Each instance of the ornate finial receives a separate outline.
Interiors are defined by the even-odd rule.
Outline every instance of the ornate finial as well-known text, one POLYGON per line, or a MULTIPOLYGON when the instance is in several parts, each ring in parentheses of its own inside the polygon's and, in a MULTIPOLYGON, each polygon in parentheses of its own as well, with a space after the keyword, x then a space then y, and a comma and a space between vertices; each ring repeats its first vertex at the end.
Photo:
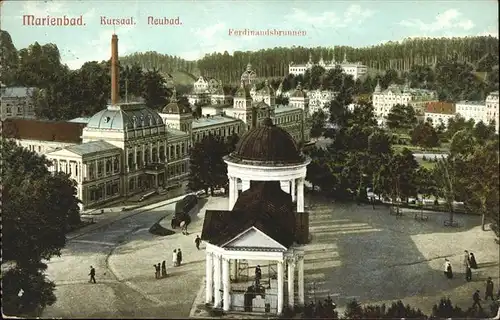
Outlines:
POLYGON ((252 66, 250 62, 248 62, 246 71, 251 71, 252 70, 252 66))
POLYGON ((177 102, 176 94, 176 90, 174 86, 172 93, 172 95, 170 99, 170 102, 177 102))
POLYGON ((348 53, 344 52, 344 58, 343 63, 347 63, 347 54, 348 53))

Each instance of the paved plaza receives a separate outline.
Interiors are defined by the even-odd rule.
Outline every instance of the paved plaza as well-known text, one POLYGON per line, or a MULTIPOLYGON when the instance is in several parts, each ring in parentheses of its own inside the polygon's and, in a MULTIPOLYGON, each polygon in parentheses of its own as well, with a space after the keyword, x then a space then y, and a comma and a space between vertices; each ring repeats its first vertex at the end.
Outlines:
MULTIPOLYGON (((324 299, 329 293, 342 311, 345 303, 354 298, 363 303, 382 303, 400 299, 429 314, 432 306, 444 295, 463 308, 469 307, 473 290, 478 289, 484 294, 484 283, 488 276, 494 277, 495 291, 498 287, 499 247, 494 242, 492 233, 480 231, 480 216, 455 215, 461 226, 457 228, 443 228, 443 222, 449 215, 440 213, 432 213, 428 222, 417 222, 412 211, 406 209, 402 218, 390 215, 386 207, 380 206, 373 210, 371 206, 343 205, 315 197, 305 197, 310 214, 311 243, 305 246, 306 300, 324 299), (474 271, 472 282, 466 283, 462 262, 464 249, 474 252, 480 268, 474 271), (455 278, 450 281, 443 276, 444 257, 449 258, 454 268, 455 278)), ((148 230, 151 225, 166 216, 161 224, 169 229, 174 205, 169 204, 136 214, 99 228, 70 241, 60 257, 51 260, 47 271, 49 278, 55 281, 58 301, 44 311, 44 317, 90 318, 145 317, 177 318, 188 317, 196 307, 204 302, 204 287, 205 263, 203 250, 197 251, 194 244, 196 233, 200 235, 205 209, 227 209, 227 198, 213 197, 204 204, 190 226, 188 236, 183 235, 177 230, 176 234, 163 237, 151 235, 148 230), (153 264, 167 260, 168 277, 157 281, 154 277, 153 264), (172 250, 178 248, 183 250, 183 266, 173 268, 171 260, 172 250), (89 265, 96 267, 97 284, 88 284, 89 265)))

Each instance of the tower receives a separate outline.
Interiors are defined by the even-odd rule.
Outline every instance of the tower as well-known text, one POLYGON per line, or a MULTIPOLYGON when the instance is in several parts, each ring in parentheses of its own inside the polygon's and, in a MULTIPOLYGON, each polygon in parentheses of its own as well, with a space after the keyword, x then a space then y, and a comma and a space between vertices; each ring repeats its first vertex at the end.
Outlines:
POLYGON ((116 34, 113 33, 111 43, 111 105, 115 105, 119 103, 119 82, 118 49, 118 38, 116 34))

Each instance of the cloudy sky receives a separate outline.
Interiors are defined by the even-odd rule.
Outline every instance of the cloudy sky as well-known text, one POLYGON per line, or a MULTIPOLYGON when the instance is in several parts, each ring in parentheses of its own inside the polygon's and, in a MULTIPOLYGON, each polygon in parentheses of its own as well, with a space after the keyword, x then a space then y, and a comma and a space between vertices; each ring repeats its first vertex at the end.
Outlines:
POLYGON ((77 68, 87 61, 108 59, 110 55, 110 39, 113 32, 118 33, 120 55, 135 52, 155 51, 188 59, 198 59, 208 53, 241 50, 255 50, 280 46, 304 46, 308 47, 344 45, 359 47, 374 45, 389 41, 397 41, 407 37, 442 37, 488 35, 498 36, 498 4, 496 0, 420 1, 373 0, 357 1, 330 1, 238 0, 202 1, 189 0, 165 1, 132 0, 74 1, 2 1, 2 29, 10 33, 17 49, 23 48, 37 41, 42 44, 56 43, 61 53, 62 60, 72 68, 77 68), (82 15, 86 26, 23 26, 23 15, 33 15, 37 17, 77 17, 82 15), (229 29, 241 30, 245 28, 256 31, 274 29, 285 31, 306 31, 306 36, 239 36, 229 35, 229 29), (133 17, 135 25, 115 27, 101 24, 101 17, 114 18, 126 18, 133 17), (148 25, 148 16, 156 18, 179 18, 183 25, 174 26, 148 25))

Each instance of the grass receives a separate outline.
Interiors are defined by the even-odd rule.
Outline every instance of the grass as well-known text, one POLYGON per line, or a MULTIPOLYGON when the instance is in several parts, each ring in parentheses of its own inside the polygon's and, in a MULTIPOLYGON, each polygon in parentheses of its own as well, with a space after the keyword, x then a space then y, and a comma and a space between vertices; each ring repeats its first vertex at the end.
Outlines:
POLYGON ((425 168, 429 170, 431 170, 435 167, 436 163, 435 162, 431 162, 423 160, 417 160, 417 161, 421 167, 425 168))
POLYGON ((175 85, 176 84, 183 85, 192 85, 196 80, 196 78, 192 75, 186 72, 182 71, 175 71, 171 73, 171 74, 174 80, 175 85))

